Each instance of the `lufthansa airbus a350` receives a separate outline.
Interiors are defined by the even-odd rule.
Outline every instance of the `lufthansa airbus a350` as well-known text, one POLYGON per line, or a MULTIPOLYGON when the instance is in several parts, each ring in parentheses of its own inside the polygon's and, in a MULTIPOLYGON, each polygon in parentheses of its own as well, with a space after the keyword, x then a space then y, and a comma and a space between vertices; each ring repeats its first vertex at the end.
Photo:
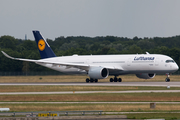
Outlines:
POLYGON ((165 55, 155 54, 149 54, 147 51, 146 54, 142 54, 122 55, 77 55, 67 56, 57 57, 50 47, 46 40, 42 36, 39 31, 33 31, 33 32, 37 46, 41 56, 40 60, 25 59, 19 58, 15 58, 8 55, 6 53, 2 51, 3 54, 7 57, 12 59, 17 60, 32 62, 57 71, 68 73, 74 73, 78 74, 79 73, 83 73, 88 74, 89 78, 86 79, 86 82, 98 82, 98 79, 104 79, 108 77, 110 74, 110 76, 114 76, 114 78, 110 78, 110 82, 120 82, 123 80, 120 78, 116 78, 120 75, 129 74, 137 74, 135 75, 139 78, 146 79, 151 79, 155 77, 156 73, 165 74, 167 74, 167 78, 165 79, 166 83, 170 81, 169 75, 179 69, 178 65, 175 62, 171 57, 165 55))

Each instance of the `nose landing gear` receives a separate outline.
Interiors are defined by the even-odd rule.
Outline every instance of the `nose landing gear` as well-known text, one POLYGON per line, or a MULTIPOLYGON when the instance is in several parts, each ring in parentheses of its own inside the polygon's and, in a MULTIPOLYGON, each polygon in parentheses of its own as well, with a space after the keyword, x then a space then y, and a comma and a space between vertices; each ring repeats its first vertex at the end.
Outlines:
POLYGON ((170 82, 170 78, 168 77, 170 77, 169 73, 165 74, 167 75, 167 78, 165 80, 166 82, 170 82))

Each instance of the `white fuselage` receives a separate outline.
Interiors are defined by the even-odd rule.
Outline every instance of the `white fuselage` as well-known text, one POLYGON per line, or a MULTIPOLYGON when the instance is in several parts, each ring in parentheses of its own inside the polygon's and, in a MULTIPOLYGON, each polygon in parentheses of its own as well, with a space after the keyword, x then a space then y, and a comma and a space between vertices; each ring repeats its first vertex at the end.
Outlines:
MULTIPOLYGON (((77 64, 86 64, 90 66, 96 66, 108 68, 110 67, 115 69, 117 70, 111 70, 109 71, 109 75, 115 75, 130 74, 149 73, 172 73, 178 70, 179 67, 177 65, 172 58, 169 57, 164 55, 154 54, 135 54, 131 55, 84 55, 80 56, 76 55, 70 56, 58 57, 43 59, 44 61, 48 61, 61 62, 77 64)), ((51 64, 37 63, 37 64, 56 70, 61 72, 70 73, 87 73, 87 71, 72 67, 65 66, 61 65, 55 65, 51 64)))

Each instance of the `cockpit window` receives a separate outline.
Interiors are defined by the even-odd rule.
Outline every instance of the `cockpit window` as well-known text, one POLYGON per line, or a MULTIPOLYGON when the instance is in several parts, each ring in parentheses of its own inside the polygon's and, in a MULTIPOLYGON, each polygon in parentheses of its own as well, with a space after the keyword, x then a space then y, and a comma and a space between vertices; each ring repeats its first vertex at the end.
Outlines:
POLYGON ((174 60, 166 60, 166 63, 174 63, 174 60))

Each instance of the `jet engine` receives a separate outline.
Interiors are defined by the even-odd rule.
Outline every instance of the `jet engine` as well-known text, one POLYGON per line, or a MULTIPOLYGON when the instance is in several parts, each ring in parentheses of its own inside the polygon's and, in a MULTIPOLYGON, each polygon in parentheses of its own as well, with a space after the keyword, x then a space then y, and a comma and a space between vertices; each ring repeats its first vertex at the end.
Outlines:
POLYGON ((151 79, 155 77, 155 74, 147 73, 144 73, 140 74, 136 74, 137 77, 143 79, 151 79))
POLYGON ((88 74, 90 78, 97 79, 103 79, 108 77, 109 73, 108 69, 101 67, 93 67, 89 69, 88 74))

